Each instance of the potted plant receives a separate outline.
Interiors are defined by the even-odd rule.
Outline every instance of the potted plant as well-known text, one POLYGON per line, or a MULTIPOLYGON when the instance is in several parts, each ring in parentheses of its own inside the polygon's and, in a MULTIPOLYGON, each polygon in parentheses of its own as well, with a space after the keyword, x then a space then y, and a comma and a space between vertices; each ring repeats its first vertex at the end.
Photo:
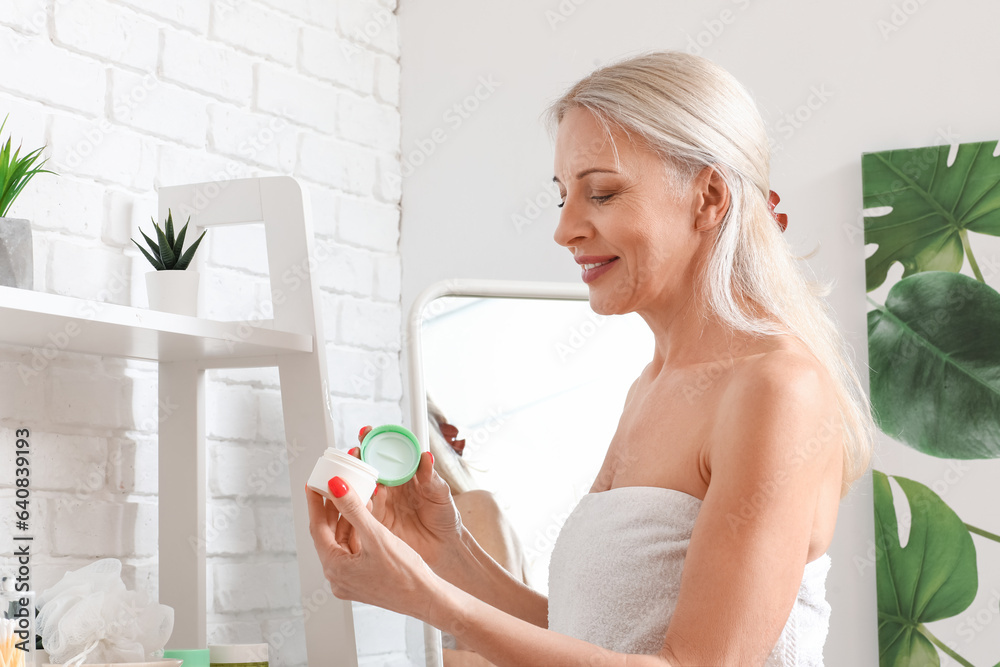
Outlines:
MULTIPOLYGON (((29 289, 33 289, 33 257, 31 228, 29 220, 6 217, 11 205, 31 179, 39 173, 55 173, 41 168, 46 159, 39 161, 42 148, 37 149, 23 156, 20 156, 21 146, 11 152, 11 138, 0 149, 0 285, 29 289)), ((0 133, 3 132, 8 116, 0 125, 0 133)))
POLYGON ((141 234, 151 249, 152 254, 131 238, 143 254, 156 270, 146 273, 147 294, 150 308, 185 315, 197 316, 198 294, 198 271, 186 270, 207 230, 203 231, 201 235, 187 250, 183 252, 183 244, 190 217, 175 238, 172 214, 168 208, 168 215, 163 229, 153 220, 157 241, 155 242, 140 229, 141 234))

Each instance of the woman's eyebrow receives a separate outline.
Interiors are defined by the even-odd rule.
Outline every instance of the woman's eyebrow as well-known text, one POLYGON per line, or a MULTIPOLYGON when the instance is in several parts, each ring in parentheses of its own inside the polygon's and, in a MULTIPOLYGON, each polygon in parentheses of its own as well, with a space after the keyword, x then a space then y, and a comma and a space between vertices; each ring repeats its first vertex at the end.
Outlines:
MULTIPOLYGON (((621 172, 612 169, 602 168, 590 168, 580 172, 576 175, 576 179, 578 180, 591 173, 613 173, 617 174, 621 172)), ((561 183, 556 175, 552 180, 557 183, 561 183)))

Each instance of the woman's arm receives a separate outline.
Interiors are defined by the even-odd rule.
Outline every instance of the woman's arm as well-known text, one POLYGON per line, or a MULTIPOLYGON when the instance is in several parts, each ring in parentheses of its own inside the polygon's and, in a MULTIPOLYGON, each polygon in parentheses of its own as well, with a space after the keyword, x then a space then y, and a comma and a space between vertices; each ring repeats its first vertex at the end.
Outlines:
POLYGON ((495 667, 492 663, 473 651, 452 649, 443 649, 443 664, 447 667, 495 667))
POLYGON ((373 516, 359 496, 338 476, 329 480, 333 501, 324 503, 324 497, 306 487, 312 537, 333 595, 342 600, 354 600, 374 605, 430 623, 471 645, 481 657, 500 667, 577 667, 581 665, 605 665, 609 667, 673 667, 666 656, 645 656, 616 653, 586 642, 546 629, 505 612, 473 596, 435 574, 417 552, 392 533, 373 516))
POLYGON ((467 528, 463 527, 462 538, 450 566, 435 569, 436 573, 449 583, 485 603, 523 620, 542 628, 548 628, 548 599, 529 587, 497 563, 478 543, 467 528))
POLYGON ((472 596, 438 577, 432 584, 431 602, 422 620, 452 634, 474 648, 480 657, 499 667, 573 667, 596 665, 603 667, 676 667, 678 663, 672 662, 668 654, 654 655, 638 655, 613 652, 590 643, 540 627, 506 613, 472 596))
POLYGON ((842 434, 836 398, 822 369, 785 352, 773 352, 746 366, 726 390, 707 454, 710 482, 693 529, 684 564, 676 605, 664 642, 679 665, 729 664, 762 664, 776 645, 793 608, 802 582, 817 511, 836 512, 836 506, 820 507, 821 493, 832 488, 839 495, 842 473, 842 434))
MULTIPOLYGON (((485 552, 507 572, 528 586, 528 580, 523 576, 524 564, 523 550, 515 532, 492 492, 480 489, 473 489, 454 496, 455 503, 461 513, 462 524, 485 552)), ((488 661, 476 657, 461 640, 455 639, 455 651, 447 651, 444 657, 446 667, 458 667, 466 665, 489 665, 488 661)), ((528 599, 532 606, 544 605, 544 609, 533 611, 527 617, 514 613, 521 618, 537 624, 539 615, 544 622, 540 627, 547 627, 547 600, 542 596, 540 600, 528 599)))
POLYGON ((481 547, 502 567, 516 577, 527 583, 521 575, 524 565, 523 549, 513 527, 505 515, 493 493, 483 489, 473 489, 453 496, 461 515, 462 523, 481 547))

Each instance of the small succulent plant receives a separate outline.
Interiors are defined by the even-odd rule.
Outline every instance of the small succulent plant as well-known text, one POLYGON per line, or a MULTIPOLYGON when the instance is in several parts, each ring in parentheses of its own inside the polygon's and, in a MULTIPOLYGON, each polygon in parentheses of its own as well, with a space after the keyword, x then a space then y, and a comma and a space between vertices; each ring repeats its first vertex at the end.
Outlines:
MULTIPOLYGON (((41 159, 41 147, 23 156, 20 155, 21 146, 12 151, 12 142, 9 136, 6 143, 0 146, 0 218, 5 217, 11 205, 28 182, 36 175, 42 173, 54 174, 54 172, 41 168, 48 159, 41 159)), ((0 124, 0 133, 4 129, 8 116, 0 124)))
POLYGON ((183 270, 187 268, 207 230, 203 231, 200 237, 182 253, 182 247, 190 217, 178 234, 175 240, 172 214, 168 208, 168 216, 164 225, 165 231, 161 229, 154 218, 153 222, 158 242, 154 242, 140 228, 140 232, 152 250, 153 254, 151 254, 133 239, 131 239, 143 253, 156 270, 183 270))

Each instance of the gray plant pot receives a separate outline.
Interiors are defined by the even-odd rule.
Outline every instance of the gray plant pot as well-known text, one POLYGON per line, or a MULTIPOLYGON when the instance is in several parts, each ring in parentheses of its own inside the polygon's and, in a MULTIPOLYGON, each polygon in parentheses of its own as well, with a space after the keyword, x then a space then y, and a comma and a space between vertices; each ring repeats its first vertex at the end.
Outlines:
POLYGON ((31 226, 29 220, 0 217, 0 285, 28 289, 33 289, 33 256, 31 226))

